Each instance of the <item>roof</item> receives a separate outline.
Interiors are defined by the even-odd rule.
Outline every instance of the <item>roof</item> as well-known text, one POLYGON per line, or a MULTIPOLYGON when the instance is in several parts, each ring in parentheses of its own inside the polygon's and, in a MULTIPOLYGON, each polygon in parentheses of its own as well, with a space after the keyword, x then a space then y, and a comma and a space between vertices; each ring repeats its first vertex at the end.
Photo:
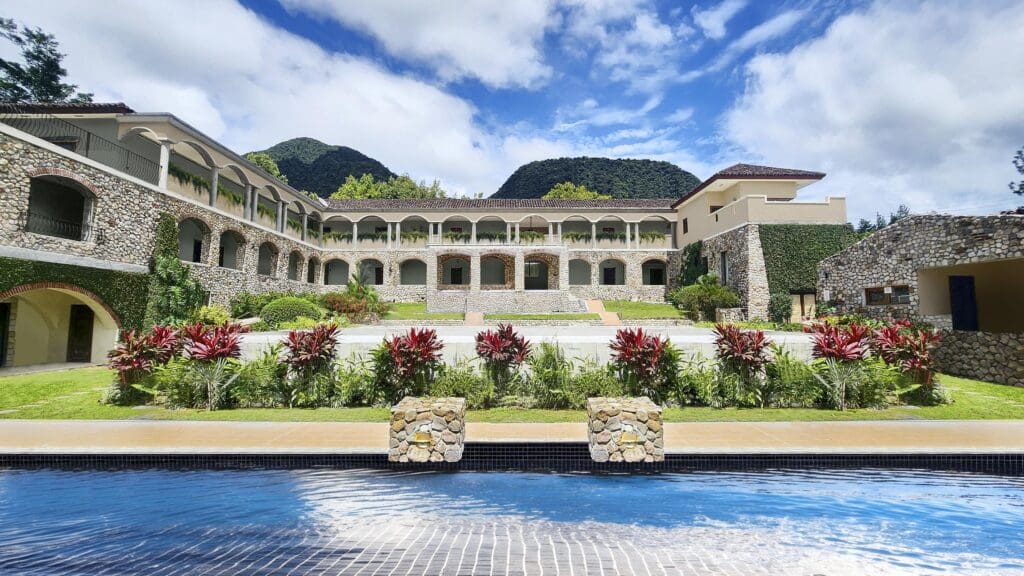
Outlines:
POLYGON ((343 211, 381 210, 389 211, 442 210, 484 209, 552 209, 599 208, 617 209, 628 208, 662 210, 671 209, 674 198, 648 199, 573 200, 511 199, 484 198, 480 199, 456 198, 441 198, 437 199, 343 199, 327 199, 329 209, 343 211))
POLYGON ((123 103, 24 103, 4 104, 3 109, 12 113, 29 114, 108 114, 112 113, 121 114, 131 114, 135 111, 123 103))
POLYGON ((717 180, 750 179, 801 180, 819 180, 825 177, 825 173, 813 171, 765 166, 741 163, 737 163, 719 171, 706 180, 672 204, 672 209, 700 192, 717 180))

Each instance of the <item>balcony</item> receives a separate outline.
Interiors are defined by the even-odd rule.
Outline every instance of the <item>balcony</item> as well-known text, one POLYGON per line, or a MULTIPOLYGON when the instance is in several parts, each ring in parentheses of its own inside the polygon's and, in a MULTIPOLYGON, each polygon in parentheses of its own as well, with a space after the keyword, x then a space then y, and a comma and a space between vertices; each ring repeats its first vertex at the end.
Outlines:
POLYGON ((713 212, 710 216, 712 220, 711 233, 715 234, 747 223, 768 224, 845 224, 847 220, 845 197, 830 197, 821 202, 770 201, 764 196, 746 196, 713 212))
POLYGON ((24 231, 64 239, 79 241, 94 241, 101 244, 103 240, 103 232, 91 225, 85 224, 81 221, 70 221, 56 218, 42 213, 29 211, 22 214, 23 227, 24 231))

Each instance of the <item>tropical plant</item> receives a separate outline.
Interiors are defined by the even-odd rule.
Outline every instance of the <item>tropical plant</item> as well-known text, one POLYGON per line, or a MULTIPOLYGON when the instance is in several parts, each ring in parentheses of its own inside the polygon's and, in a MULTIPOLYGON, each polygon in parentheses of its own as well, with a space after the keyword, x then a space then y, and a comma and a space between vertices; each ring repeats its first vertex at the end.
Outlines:
POLYGON ((335 378, 335 390, 333 394, 334 405, 338 407, 347 406, 373 406, 385 403, 385 391, 378 387, 372 364, 363 357, 353 353, 346 359, 338 363, 335 378))
POLYGON ((300 393, 291 395, 288 399, 288 406, 292 407, 299 404, 311 404, 324 403, 333 391, 333 382, 329 387, 325 386, 325 375, 329 377, 335 357, 338 331, 337 325, 329 324, 320 324, 311 330, 305 331, 292 330, 284 341, 285 351, 284 362, 288 365, 290 377, 299 385, 295 387, 300 393))
POLYGON ((771 361, 768 353, 769 343, 766 339, 763 332, 759 330, 745 331, 734 325, 717 324, 714 329, 717 356, 724 369, 734 374, 738 377, 741 388, 738 392, 738 399, 743 403, 752 403, 764 409, 770 400, 768 392, 765 388, 766 380, 763 368, 771 361))
POLYGON ((829 406, 844 412, 847 407, 849 398, 857 395, 861 384, 864 380, 864 373, 859 363, 854 361, 843 361, 833 355, 822 359, 819 364, 819 369, 814 373, 823 386, 826 392, 825 399, 829 406))
POLYGON ((482 240, 504 242, 507 240, 507 234, 504 232, 490 232, 482 231, 477 233, 477 240, 482 240))
POLYGON ((715 274, 706 274, 699 277, 696 284, 680 287, 670 292, 669 299, 676 307, 684 311, 694 320, 714 320, 716 310, 720 308, 734 308, 740 306, 740 297, 732 287, 719 285, 718 278, 715 274))
POLYGON ((202 324, 208 326, 214 326, 229 323, 231 319, 230 313, 224 306, 213 304, 215 305, 203 306, 195 310, 189 318, 189 322, 193 324, 202 324))
POLYGON ((282 344, 277 343, 263 350, 257 358, 241 364, 237 370, 237 376, 231 388, 231 394, 239 407, 244 408, 266 408, 286 405, 285 396, 281 393, 283 382, 287 376, 288 365, 281 362, 282 344))
POLYGON ((852 362, 865 358, 869 350, 867 338, 870 332, 869 328, 860 324, 851 324, 844 326, 825 323, 815 323, 805 329, 811 333, 812 345, 812 354, 814 358, 844 362, 852 362))
POLYGON ((596 239, 599 241, 605 240, 620 241, 624 242, 626 238, 626 234, 623 232, 598 232, 596 235, 596 239))
POLYGON ((647 242, 657 242, 665 239, 668 236, 662 232, 640 232, 639 235, 640 240, 647 242))
POLYGON ((789 294, 780 293, 770 295, 768 307, 768 319, 772 322, 779 324, 789 323, 791 319, 793 307, 792 298, 789 294))
POLYGON ((471 234, 468 232, 458 232, 448 231, 442 233, 442 238, 446 241, 455 243, 460 242, 468 242, 471 238, 471 234))
POLYGON ((406 396, 414 396, 423 395, 427 391, 441 360, 440 352, 444 348, 435 330, 411 328, 408 332, 387 338, 372 352, 373 363, 377 382, 387 402, 394 403, 406 396))
POLYGON ((230 387, 237 375, 231 374, 229 361, 239 358, 241 335, 246 329, 238 324, 227 324, 210 328, 199 324, 185 326, 182 331, 185 343, 184 349, 188 359, 192 361, 197 377, 196 383, 201 389, 196 396, 205 396, 207 410, 215 410, 226 402, 226 389, 230 387))
POLYGON ((378 293, 374 287, 365 283, 358 275, 353 274, 346 287, 346 291, 342 293, 329 293, 323 297, 323 303, 326 308, 337 314, 342 314, 351 322, 356 323, 375 322, 389 310, 390 306, 386 303, 381 301, 378 293))
POLYGON ((436 378, 430 387, 430 395, 437 397, 461 397, 466 399, 467 407, 475 409, 491 407, 494 400, 494 386, 490 379, 482 376, 472 362, 467 359, 461 359, 452 364, 445 364, 440 367, 436 378))
POLYGON ((307 299, 295 296, 283 296, 271 301, 264 306, 260 313, 260 318, 273 327, 277 327, 280 323, 292 321, 299 317, 318 319, 323 318, 323 311, 321 307, 307 299))
POLYGON ((529 382, 529 392, 537 401, 539 405, 548 408, 568 408, 572 404, 570 387, 570 383, 573 375, 573 363, 565 357, 564 352, 556 343, 548 342, 541 342, 537 349, 532 352, 527 359, 530 375, 529 382))
POLYGON ((627 394, 634 396, 646 396, 657 403, 663 402, 668 390, 674 386, 680 361, 678 350, 673 347, 669 340, 647 333, 641 328, 619 329, 610 345, 612 365, 627 394))
POLYGON ((519 233, 519 240, 522 242, 535 242, 544 240, 546 238, 546 234, 537 231, 529 230, 521 230, 519 233))
POLYGON ((765 395, 767 399, 767 405, 774 407, 811 407, 817 405, 821 398, 822 389, 819 381, 815 376, 812 366, 794 356, 790 351, 779 345, 772 344, 771 348, 773 361, 765 366, 766 376, 765 395))
POLYGON ((567 231, 562 233, 561 237, 563 240, 575 242, 590 242, 592 237, 590 232, 585 232, 571 231, 567 231))
POLYGON ((508 395, 511 391, 511 384, 517 375, 518 369, 526 360, 530 352, 530 342, 516 332, 510 324, 499 324, 498 330, 487 330, 477 333, 475 339, 477 356, 482 359, 485 372, 493 384, 496 396, 501 397, 508 395))

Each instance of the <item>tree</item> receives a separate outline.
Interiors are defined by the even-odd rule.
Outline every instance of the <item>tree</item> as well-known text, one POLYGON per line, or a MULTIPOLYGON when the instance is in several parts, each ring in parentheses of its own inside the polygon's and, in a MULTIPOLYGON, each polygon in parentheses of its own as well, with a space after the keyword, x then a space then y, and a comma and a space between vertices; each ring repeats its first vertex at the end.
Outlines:
POLYGON ((345 181, 331 197, 333 199, 415 199, 446 198, 446 193, 437 180, 428 186, 424 181, 416 182, 406 174, 383 181, 375 180, 371 174, 364 174, 357 179, 349 174, 345 181))
POLYGON ((245 158, 263 170, 276 178, 282 182, 288 183, 288 179, 286 175, 282 174, 277 164, 270 155, 265 152, 250 152, 245 154, 245 158))
MULTIPOLYGON (((1024 176, 1024 147, 1023 147, 1017 151, 1012 161, 1014 166, 1018 173, 1024 176)), ((1020 195, 1024 195, 1024 180, 1015 183, 1011 182, 1009 185, 1010 190, 1014 193, 1020 195)))
POLYGON ((604 200, 611 199, 611 195, 605 195, 589 189, 584 185, 577 185, 571 182, 566 181, 555 185, 541 198, 545 200, 604 200))
POLYGON ((0 58, 0 101, 15 103, 33 102, 48 103, 85 103, 92 102, 92 93, 77 92, 77 85, 62 82, 68 72, 60 65, 65 55, 59 52, 59 45, 54 36, 46 33, 40 29, 24 26, 20 29, 13 19, 0 18, 0 35, 13 43, 20 51, 23 63, 16 62, 0 58))
POLYGON ((861 218, 855 228, 856 232, 863 237, 867 236, 897 222, 902 219, 910 216, 910 210, 908 206, 901 204, 896 211, 889 214, 888 220, 880 213, 876 213, 875 222, 873 223, 867 219, 861 218))

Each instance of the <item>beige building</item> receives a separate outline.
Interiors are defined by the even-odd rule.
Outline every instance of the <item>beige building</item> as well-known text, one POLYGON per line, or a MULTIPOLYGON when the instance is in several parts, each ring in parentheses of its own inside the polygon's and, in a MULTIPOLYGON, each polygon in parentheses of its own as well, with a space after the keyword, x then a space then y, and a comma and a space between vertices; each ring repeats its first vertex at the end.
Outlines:
POLYGON ((586 299, 663 300, 679 273, 681 249, 694 241, 708 239, 752 223, 845 223, 843 199, 808 204, 796 201, 797 189, 824 176, 817 173, 742 165, 723 170, 693 191, 666 190, 664 199, 561 201, 492 199, 380 200, 323 200, 288 186, 171 114, 138 114, 121 104, 8 107, 0 118, 0 231, 0 260, 26 270, 0 285, 0 319, 5 363, 19 364, 80 359, 97 362, 118 328, 139 326, 138 298, 111 294, 111 284, 145 283, 158 213, 171 213, 179 223, 179 255, 209 292, 211 301, 226 304, 236 293, 275 290, 330 292, 356 274, 391 301, 425 301, 431 311, 560 312, 584 310, 586 299), (81 275, 93 279, 122 273, 124 279, 82 286, 81 275), (22 342, 48 341, 27 353, 22 342), (50 321, 28 322, 22 319, 37 316, 50 321))

